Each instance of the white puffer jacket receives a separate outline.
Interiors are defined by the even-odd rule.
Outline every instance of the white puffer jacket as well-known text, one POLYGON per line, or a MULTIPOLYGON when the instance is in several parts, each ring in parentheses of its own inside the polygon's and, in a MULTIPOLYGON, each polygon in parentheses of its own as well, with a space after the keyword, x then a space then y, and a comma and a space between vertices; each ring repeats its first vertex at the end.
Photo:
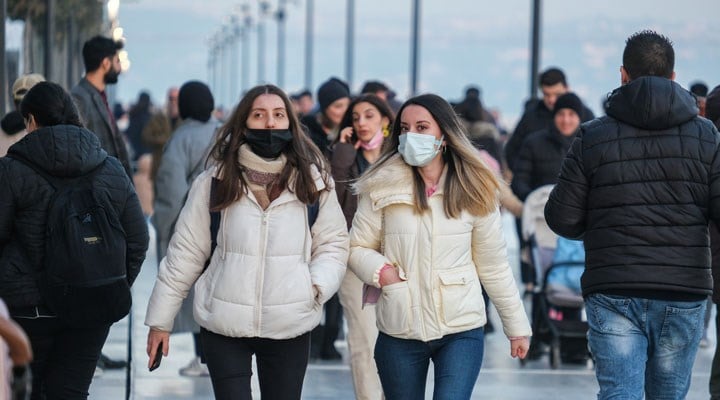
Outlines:
MULTIPOLYGON (((286 339, 296 337, 313 329, 321 320, 322 306, 338 289, 345 273, 348 254, 348 235, 345 220, 334 190, 323 190, 319 202, 319 213, 310 233, 308 226, 308 209, 287 189, 264 210, 258 204, 252 192, 243 195, 241 199, 222 211, 216 248, 208 268, 202 272, 211 250, 209 200, 212 177, 217 171, 213 168, 201 174, 193 183, 186 203, 181 212, 165 258, 161 261, 157 280, 149 301, 145 325, 165 331, 171 331, 174 318, 190 288, 195 282, 194 315, 199 325, 210 331, 230 337, 258 337, 274 339, 286 339), (313 285, 317 286, 319 293, 315 298, 313 285)), ((318 174, 316 185, 320 191, 326 187, 318 174)))
POLYGON ((505 334, 509 337, 530 336, 531 330, 507 257, 499 210, 483 217, 476 217, 464 211, 458 219, 448 219, 443 210, 443 189, 447 168, 443 173, 436 192, 428 199, 429 210, 421 215, 414 214, 413 183, 412 169, 397 154, 373 175, 359 181, 356 188, 360 196, 358 209, 351 228, 349 268, 365 283, 377 286, 378 271, 386 263, 397 264, 404 282, 384 286, 376 307, 378 330, 394 337, 427 341, 486 325, 486 317, 480 282, 488 293, 501 317, 505 334), (384 254, 380 253, 384 225, 384 254))

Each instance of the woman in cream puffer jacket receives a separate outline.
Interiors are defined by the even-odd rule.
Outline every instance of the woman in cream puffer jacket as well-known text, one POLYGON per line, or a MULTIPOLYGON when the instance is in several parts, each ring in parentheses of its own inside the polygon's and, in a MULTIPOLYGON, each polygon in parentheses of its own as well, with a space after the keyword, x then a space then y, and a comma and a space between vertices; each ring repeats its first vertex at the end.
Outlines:
POLYGON ((381 290, 376 306, 377 322, 380 332, 375 349, 375 358, 384 393, 388 400, 423 398, 429 361, 433 360, 435 373, 434 398, 469 399, 480 369, 483 351, 483 327, 487 321, 482 293, 485 288, 500 314, 505 332, 511 342, 511 356, 524 357, 527 351, 531 329, 507 258, 497 198, 498 182, 467 139, 449 104, 436 95, 423 95, 408 100, 400 110, 382 157, 355 184, 360 199, 350 234, 349 268, 365 283, 381 290))
POLYGON ((303 381, 309 357, 310 331, 320 322, 322 306, 338 289, 345 273, 348 253, 348 235, 345 220, 323 157, 301 128, 286 94, 273 85, 261 85, 249 91, 219 133, 211 153, 218 165, 201 174, 194 182, 179 217, 148 305, 145 323, 150 327, 147 350, 151 369, 157 351, 168 352, 170 331, 183 299, 195 283, 194 316, 201 328, 200 337, 216 399, 251 399, 251 360, 255 355, 262 398, 300 400, 303 381), (216 246, 211 250, 211 210, 221 212, 216 246))

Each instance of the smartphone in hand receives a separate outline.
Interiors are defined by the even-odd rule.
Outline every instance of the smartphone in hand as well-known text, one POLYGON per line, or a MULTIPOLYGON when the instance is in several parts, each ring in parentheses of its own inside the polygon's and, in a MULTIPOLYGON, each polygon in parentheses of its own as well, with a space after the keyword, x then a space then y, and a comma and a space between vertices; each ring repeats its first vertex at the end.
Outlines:
POLYGON ((152 363, 148 370, 152 372, 160 366, 163 355, 163 342, 160 342, 157 349, 156 348, 156 353, 152 363))

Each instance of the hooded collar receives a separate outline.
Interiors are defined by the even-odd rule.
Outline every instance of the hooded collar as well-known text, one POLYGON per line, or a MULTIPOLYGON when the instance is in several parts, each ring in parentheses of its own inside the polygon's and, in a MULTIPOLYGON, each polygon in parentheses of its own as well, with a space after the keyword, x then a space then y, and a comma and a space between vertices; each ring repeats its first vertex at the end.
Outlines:
MULTIPOLYGON (((382 166, 371 174, 365 174, 358 179, 353 185, 354 193, 362 195, 368 195, 373 203, 373 207, 375 211, 391 204, 403 204, 414 205, 414 177, 412 167, 405 163, 398 152, 390 157, 382 166)), ((431 197, 443 195, 447 171, 447 165, 445 165, 437 186, 437 189, 431 197)))
POLYGON ((75 177, 84 175, 93 170, 107 158, 107 152, 101 148, 96 135, 84 128, 71 125, 57 125, 37 129, 27 135, 8 150, 9 156, 16 155, 28 161, 53 176, 62 177, 75 177))
POLYGON ((635 127, 648 130, 659 130, 668 129, 689 121, 698 115, 698 110, 694 96, 675 82, 666 78, 651 76, 644 76, 636 79, 614 90, 608 98, 607 115, 635 127))

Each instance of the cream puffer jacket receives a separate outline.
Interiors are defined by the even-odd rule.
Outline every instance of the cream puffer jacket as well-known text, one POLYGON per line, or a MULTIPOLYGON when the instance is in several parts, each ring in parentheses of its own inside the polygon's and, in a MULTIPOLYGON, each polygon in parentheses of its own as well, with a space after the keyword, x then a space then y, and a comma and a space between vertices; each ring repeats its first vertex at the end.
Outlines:
POLYGON ((480 282, 490 296, 501 317, 505 334, 509 337, 530 336, 531 330, 507 257, 499 210, 483 217, 476 217, 464 211, 456 220, 447 218, 443 209, 443 189, 447 168, 443 173, 436 192, 428 198, 429 210, 420 215, 414 213, 413 184, 412 170, 397 154, 374 174, 360 179, 356 186, 360 199, 351 230, 349 268, 365 283, 377 286, 379 269, 386 263, 395 264, 400 270, 402 282, 384 286, 376 307, 378 329, 383 333, 400 338, 428 341, 485 325, 487 320, 480 282), (380 254, 382 234, 384 243, 384 254, 380 254))
POLYGON ((161 262, 156 283, 149 301, 145 322, 150 327, 171 332, 174 318, 190 288, 195 282, 194 316, 199 325, 210 331, 230 337, 258 337, 274 339, 294 338, 313 329, 321 320, 322 306, 338 289, 345 273, 348 254, 348 236, 346 224, 334 190, 323 190, 325 186, 317 173, 316 185, 321 192, 317 219, 309 232, 307 207, 287 189, 264 210, 258 204, 252 192, 243 195, 241 199, 222 211, 217 245, 208 268, 202 272, 211 248, 209 202, 211 181, 216 167, 202 173, 193 183, 186 203, 180 215, 165 258, 161 262), (317 286, 317 297, 312 286, 317 286))

